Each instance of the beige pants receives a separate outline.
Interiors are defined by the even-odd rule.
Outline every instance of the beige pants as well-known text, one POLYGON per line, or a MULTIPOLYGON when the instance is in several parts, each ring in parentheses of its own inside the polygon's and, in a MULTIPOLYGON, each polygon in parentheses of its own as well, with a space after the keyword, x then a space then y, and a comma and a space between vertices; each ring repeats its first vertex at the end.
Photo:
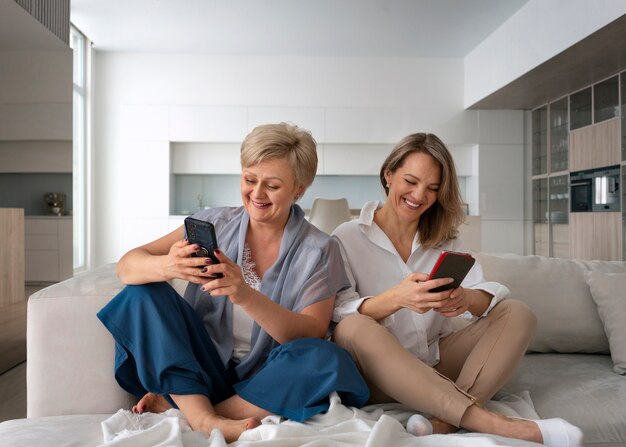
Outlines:
POLYGON ((519 301, 506 299, 497 304, 486 317, 482 317, 468 326, 440 340, 440 362, 433 369, 404 348, 392 334, 370 317, 358 314, 345 318, 336 327, 333 336, 334 341, 351 353, 370 387, 370 403, 392 402, 396 401, 458 427, 467 408, 474 403, 483 403, 491 398, 506 382, 523 356, 536 326, 536 318, 527 305, 519 301))

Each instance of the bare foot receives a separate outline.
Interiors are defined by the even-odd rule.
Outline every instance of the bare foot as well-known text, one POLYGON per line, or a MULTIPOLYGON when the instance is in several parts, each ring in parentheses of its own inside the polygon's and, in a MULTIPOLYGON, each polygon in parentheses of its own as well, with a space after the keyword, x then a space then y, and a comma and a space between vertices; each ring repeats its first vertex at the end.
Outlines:
POLYGON ((430 421, 432 425, 433 429, 433 434, 447 434, 456 433, 459 429, 459 428, 446 422, 440 420, 436 418, 432 418, 430 421))
POLYGON ((236 441, 243 432, 261 425, 261 421, 256 418, 249 418, 238 420, 224 418, 215 414, 209 414, 204 417, 203 421, 199 427, 192 427, 194 430, 203 432, 210 436, 212 430, 216 428, 220 430, 222 433, 226 442, 229 443, 236 441))
POLYGON ((172 407, 162 394, 160 395, 152 393, 146 393, 140 400, 136 405, 132 407, 132 412, 135 413, 141 414, 145 412, 158 413, 164 412, 172 407))

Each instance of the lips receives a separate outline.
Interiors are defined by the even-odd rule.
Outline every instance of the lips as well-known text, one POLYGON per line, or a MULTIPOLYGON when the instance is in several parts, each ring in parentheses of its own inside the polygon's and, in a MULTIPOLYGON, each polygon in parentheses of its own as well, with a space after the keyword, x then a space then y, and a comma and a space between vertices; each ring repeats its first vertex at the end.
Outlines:
POLYGON ((252 205, 257 208, 262 209, 269 207, 271 204, 271 202, 266 203, 262 202, 257 202, 253 200, 251 200, 252 205))

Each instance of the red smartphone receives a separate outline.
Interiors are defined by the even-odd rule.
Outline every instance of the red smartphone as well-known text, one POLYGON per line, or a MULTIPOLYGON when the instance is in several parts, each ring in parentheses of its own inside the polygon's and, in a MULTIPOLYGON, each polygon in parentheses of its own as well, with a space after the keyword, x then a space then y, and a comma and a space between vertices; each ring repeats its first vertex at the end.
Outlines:
POLYGON ((474 264, 475 260, 470 254, 451 251, 443 251, 440 255, 433 269, 430 274, 428 279, 447 278, 454 278, 453 282, 430 290, 430 292, 438 292, 459 287, 463 280, 474 264))

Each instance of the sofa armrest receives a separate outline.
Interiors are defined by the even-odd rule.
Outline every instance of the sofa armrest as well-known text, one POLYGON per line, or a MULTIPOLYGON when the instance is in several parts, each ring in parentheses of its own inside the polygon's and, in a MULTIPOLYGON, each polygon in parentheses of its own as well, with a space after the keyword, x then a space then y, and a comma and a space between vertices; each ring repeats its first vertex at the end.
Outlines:
POLYGON ((123 288, 115 273, 115 264, 109 264, 95 270, 83 273, 65 281, 48 287, 32 295, 28 301, 27 328, 27 417, 36 417, 75 414, 92 414, 113 413, 122 408, 129 408, 136 399, 120 388, 114 378, 114 343, 110 334, 96 317, 96 313, 123 288))

